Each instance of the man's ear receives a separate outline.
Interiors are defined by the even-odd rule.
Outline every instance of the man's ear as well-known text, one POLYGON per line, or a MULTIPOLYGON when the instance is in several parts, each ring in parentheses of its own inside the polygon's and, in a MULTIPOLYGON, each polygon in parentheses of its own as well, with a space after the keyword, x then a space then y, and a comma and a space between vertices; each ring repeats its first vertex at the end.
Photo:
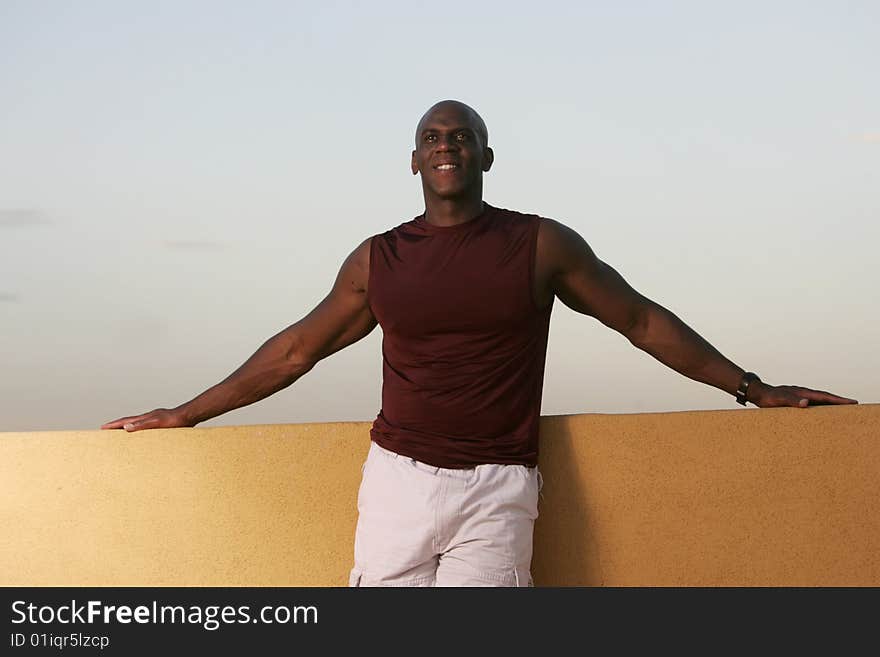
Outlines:
POLYGON ((418 175, 419 171, 418 165, 416 161, 416 152, 414 149, 411 156, 411 170, 413 175, 418 175))
POLYGON ((485 173, 489 171, 494 161, 494 153, 492 149, 486 146, 483 156, 482 165, 482 169, 485 173))

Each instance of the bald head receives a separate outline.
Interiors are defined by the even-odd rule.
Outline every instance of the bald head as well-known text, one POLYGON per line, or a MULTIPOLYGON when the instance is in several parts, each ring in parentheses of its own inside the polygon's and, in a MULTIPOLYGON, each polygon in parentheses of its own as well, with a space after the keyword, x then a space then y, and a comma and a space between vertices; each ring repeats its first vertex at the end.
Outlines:
POLYGON ((421 119, 416 130, 415 148, 412 153, 411 170, 414 175, 420 174, 427 205, 441 201, 453 201, 467 205, 482 200, 482 175, 490 170, 494 159, 494 153, 488 145, 488 133, 482 118, 470 107, 458 101, 444 100, 432 106, 421 119))
POLYGON ((478 113, 471 107, 459 101, 453 100, 443 100, 433 105, 422 117, 417 126, 415 136, 416 143, 418 143, 423 127, 435 113, 452 111, 466 117, 472 128, 476 132, 480 139, 484 148, 488 147, 488 131, 485 123, 478 113))

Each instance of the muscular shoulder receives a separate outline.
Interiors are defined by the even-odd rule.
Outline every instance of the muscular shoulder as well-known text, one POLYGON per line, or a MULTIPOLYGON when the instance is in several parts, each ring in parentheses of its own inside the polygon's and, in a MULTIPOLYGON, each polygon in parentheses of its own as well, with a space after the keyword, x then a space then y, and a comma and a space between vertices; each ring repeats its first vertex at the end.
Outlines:
POLYGON ((541 308, 545 307, 564 285, 566 275, 575 271, 591 271, 595 264, 595 257, 587 244, 577 232, 562 223, 552 219, 540 217, 538 226, 533 287, 534 297, 541 308))
POLYGON ((537 243, 536 265, 548 276, 552 277, 590 263, 595 257, 585 239, 573 229, 558 221, 541 217, 539 225, 537 243))
POLYGON ((374 237, 370 237, 365 240, 356 247, 349 255, 343 263, 338 280, 338 284, 344 284, 349 291, 356 292, 366 292, 368 287, 370 263, 371 244, 374 237))

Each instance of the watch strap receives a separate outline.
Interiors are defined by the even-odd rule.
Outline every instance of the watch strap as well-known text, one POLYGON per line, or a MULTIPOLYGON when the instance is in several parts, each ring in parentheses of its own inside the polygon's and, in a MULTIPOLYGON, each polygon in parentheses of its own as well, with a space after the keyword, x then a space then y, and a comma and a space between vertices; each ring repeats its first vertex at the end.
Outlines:
POLYGON ((753 372, 745 372, 740 381, 739 385, 735 394, 737 403, 745 406, 747 402, 747 394, 750 384, 756 381, 760 382, 760 378, 753 372))

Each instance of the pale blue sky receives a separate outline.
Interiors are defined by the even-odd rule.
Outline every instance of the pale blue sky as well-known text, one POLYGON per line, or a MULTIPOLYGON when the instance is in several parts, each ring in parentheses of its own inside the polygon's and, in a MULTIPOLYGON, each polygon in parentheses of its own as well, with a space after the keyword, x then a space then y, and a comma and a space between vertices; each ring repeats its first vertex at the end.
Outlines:
MULTIPOLYGON (((343 258, 363 239, 416 216, 423 209, 419 182, 407 171, 415 124, 428 105, 453 97, 475 106, 487 123, 497 162, 485 180, 485 199, 494 205, 543 214, 572 226, 640 291, 673 310, 734 361, 772 383, 804 384, 872 402, 880 401, 877 285, 880 202, 880 4, 872 2, 442 2, 53 2, 0 0, 0 430, 89 429, 118 416, 181 403, 226 376, 268 337, 308 312, 326 293, 343 258)), ((739 408, 730 396, 669 371, 610 330, 557 304, 551 326, 543 414, 739 408)), ((324 362, 294 386, 254 406, 219 417, 209 425, 373 419, 380 406, 380 329, 324 362)))

